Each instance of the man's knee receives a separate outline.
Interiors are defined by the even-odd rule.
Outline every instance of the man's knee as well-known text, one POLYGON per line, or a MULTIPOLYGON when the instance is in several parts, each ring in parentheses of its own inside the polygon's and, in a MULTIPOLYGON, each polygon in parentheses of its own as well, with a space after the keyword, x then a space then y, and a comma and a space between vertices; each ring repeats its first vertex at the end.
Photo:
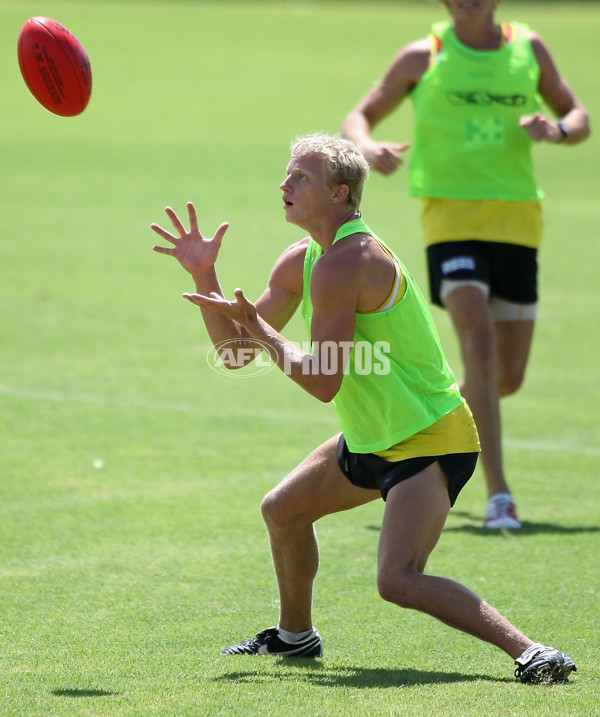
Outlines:
POLYGON ((261 513, 264 521, 270 533, 279 532, 288 532, 311 521, 304 514, 295 500, 285 490, 281 490, 274 488, 265 495, 261 503, 261 513))
POLYGON ((500 368, 498 378, 498 392, 500 397, 505 397, 515 393, 521 388, 524 380, 524 371, 518 370, 508 370, 500 368))
POLYGON ((260 508, 263 519, 267 526, 276 526, 285 521, 284 511, 282 505, 282 501, 279 500, 276 490, 272 490, 266 494, 262 500, 260 508))
POLYGON ((384 567, 380 567, 377 574, 377 587, 380 597, 384 600, 404 608, 412 608, 416 605, 415 596, 415 579, 417 576, 417 572, 413 570, 403 570, 387 569, 384 567))

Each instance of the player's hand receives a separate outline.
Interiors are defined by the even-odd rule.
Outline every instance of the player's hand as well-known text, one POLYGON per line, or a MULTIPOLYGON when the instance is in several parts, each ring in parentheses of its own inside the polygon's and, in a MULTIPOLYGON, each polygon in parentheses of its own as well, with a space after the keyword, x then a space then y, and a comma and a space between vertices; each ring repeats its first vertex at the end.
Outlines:
POLYGON ((540 112, 521 116, 519 122, 519 126, 523 128, 535 142, 544 142, 557 143, 561 138, 561 132, 555 120, 550 120, 540 112))
POLYGON ((256 306, 244 296, 242 289, 239 288, 234 291, 235 299, 231 301, 228 300, 216 292, 213 292, 208 296, 196 293, 184 293, 183 297, 196 305, 215 311, 231 319, 251 332, 258 322, 258 316, 256 306))
POLYGON ((171 207, 167 207, 165 210, 175 230, 176 235, 166 230, 157 224, 151 224, 151 228, 164 239, 171 243, 172 247, 153 245, 153 251, 175 257, 186 271, 194 277, 200 276, 213 267, 216 261, 223 237, 229 225, 225 222, 220 225, 212 238, 203 236, 198 227, 196 211, 192 202, 188 202, 187 206, 190 228, 187 232, 180 219, 171 207))
POLYGON ((371 146, 363 148, 363 152, 367 161, 372 169, 386 176, 391 174, 399 168, 403 163, 403 159, 401 153, 405 151, 410 147, 410 143, 374 142, 371 146))

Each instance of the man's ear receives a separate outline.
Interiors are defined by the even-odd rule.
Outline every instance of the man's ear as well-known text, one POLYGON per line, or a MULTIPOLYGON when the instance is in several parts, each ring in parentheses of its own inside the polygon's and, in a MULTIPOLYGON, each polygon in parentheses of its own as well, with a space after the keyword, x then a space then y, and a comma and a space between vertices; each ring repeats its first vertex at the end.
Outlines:
POLYGON ((334 189, 332 196, 332 202, 337 204, 341 203, 345 203, 349 194, 349 188, 347 184, 338 184, 334 189))

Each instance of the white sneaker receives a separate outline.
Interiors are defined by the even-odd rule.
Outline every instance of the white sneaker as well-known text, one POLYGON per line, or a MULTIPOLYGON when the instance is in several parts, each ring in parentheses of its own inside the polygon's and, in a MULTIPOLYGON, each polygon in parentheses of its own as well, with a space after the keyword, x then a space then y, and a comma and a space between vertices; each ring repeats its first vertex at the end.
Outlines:
POLYGON ((521 522, 517 519, 516 510, 512 497, 510 493, 497 493, 489 498, 486 503, 486 514, 484 524, 486 528, 493 529, 517 529, 521 528, 521 522))

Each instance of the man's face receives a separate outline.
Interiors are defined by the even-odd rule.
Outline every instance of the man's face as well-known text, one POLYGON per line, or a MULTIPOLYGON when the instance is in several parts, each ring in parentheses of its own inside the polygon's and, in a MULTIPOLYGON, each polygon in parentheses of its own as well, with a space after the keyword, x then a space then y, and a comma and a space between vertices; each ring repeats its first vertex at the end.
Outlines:
POLYGON ((331 200, 335 190, 327 184, 325 172, 325 162, 323 156, 319 154, 310 154, 304 156, 292 157, 287 167, 286 176, 280 187, 283 193, 284 209, 287 221, 305 228, 306 223, 328 215, 332 205, 331 200))

